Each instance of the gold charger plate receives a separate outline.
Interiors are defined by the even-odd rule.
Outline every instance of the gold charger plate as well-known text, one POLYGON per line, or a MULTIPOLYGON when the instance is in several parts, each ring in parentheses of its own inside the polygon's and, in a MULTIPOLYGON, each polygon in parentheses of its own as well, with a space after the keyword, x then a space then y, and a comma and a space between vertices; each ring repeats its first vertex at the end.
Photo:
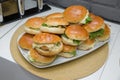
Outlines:
POLYGON ((15 32, 13 36, 12 37, 10 44, 10 46, 11 54, 15 61, 26 70, 39 77, 46 78, 46 79, 59 80, 70 80, 82 78, 87 76, 95 72, 102 67, 106 60, 108 56, 108 44, 106 44, 98 49, 94 51, 89 54, 82 57, 78 59, 65 63, 55 66, 47 68, 42 69, 38 68, 37 68, 33 66, 24 59, 24 58, 19 51, 18 47, 17 46, 17 39, 20 34, 24 32, 24 30, 23 26, 20 26, 15 32))

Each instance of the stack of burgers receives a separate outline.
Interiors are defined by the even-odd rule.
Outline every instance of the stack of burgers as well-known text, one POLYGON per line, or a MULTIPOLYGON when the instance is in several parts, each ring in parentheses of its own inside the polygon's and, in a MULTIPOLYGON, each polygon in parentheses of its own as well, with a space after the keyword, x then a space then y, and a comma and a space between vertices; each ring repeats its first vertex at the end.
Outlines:
POLYGON ((66 58, 74 57, 76 54, 76 50, 88 50, 94 47, 97 41, 98 42, 104 41, 110 38, 110 29, 108 25, 104 22, 104 19, 99 16, 95 15, 94 14, 89 12, 88 9, 83 6, 79 5, 74 5, 67 8, 62 12, 58 12, 50 14, 44 17, 34 17, 27 20, 24 24, 25 34, 22 35, 18 42, 21 48, 28 50, 29 50, 29 55, 28 57, 31 62, 38 63, 41 65, 44 65, 52 63, 57 57, 58 56, 60 56, 66 58))

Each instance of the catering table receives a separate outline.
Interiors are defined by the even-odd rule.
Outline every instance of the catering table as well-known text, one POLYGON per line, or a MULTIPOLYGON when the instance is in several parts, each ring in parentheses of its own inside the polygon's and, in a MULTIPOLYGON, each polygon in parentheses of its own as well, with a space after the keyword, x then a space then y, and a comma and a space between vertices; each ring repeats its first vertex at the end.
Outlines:
MULTIPOLYGON (((12 37, 14 33, 19 27, 19 25, 27 20, 29 18, 24 18, 26 19, 17 20, 19 21, 14 22, 1 26, 0 27, 0 80, 22 80, 20 79, 25 80, 43 80, 45 79, 36 76, 30 73, 18 65, 14 59, 13 58, 11 54, 10 47, 10 42, 12 37)), ((108 44, 109 46, 109 52, 107 60, 106 60, 104 65, 98 70, 92 74, 86 77, 79 79, 80 80, 120 80, 120 24, 114 23, 106 20, 104 21, 110 25, 111 33, 110 40, 108 44)), ((55 12, 59 12, 63 11, 63 9, 52 6, 51 7, 52 9, 48 11, 47 11, 30 17, 39 16, 44 16, 52 12, 52 13, 55 12)))

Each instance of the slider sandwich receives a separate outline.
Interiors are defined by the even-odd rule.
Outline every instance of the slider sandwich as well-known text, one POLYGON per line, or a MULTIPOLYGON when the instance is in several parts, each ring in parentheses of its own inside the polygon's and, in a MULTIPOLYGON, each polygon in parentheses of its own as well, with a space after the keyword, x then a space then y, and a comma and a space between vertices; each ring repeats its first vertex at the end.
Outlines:
POLYGON ((40 28, 42 24, 46 21, 46 19, 41 17, 33 17, 35 18, 31 18, 26 21, 23 26, 24 26, 25 30, 25 32, 29 33, 30 34, 37 34, 41 32, 40 28))
POLYGON ((52 19, 47 19, 47 21, 43 23, 41 27, 40 28, 41 31, 44 32, 52 33, 57 34, 63 34, 67 25, 70 24, 63 18, 50 18, 52 19))
POLYGON ((89 34, 88 33, 84 28, 79 25, 71 25, 67 27, 64 34, 62 35, 62 39, 63 43, 68 45, 77 46, 81 44, 81 43, 89 38, 89 34))
POLYGON ((33 40, 33 35, 26 33, 24 34, 20 37, 20 38, 18 42, 19 46, 24 49, 29 50, 32 48, 33 40))
POLYGON ((74 6, 67 7, 64 11, 63 13, 64 17, 68 22, 73 23, 86 24, 91 21, 92 21, 89 15, 89 13, 88 9, 83 6, 77 5, 72 5, 74 6))
POLYGON ((35 64, 40 65, 46 65, 51 63, 55 60, 56 56, 47 57, 39 54, 35 49, 30 49, 28 57, 29 61, 35 64))
POLYGON ((92 18, 91 16, 92 20, 90 23, 89 23, 85 25, 82 26, 87 30, 88 33, 89 31, 89 38, 92 39, 96 39, 96 38, 104 35, 104 30, 105 26, 104 19, 98 16, 96 16, 92 14, 91 13, 92 18))
POLYGON ((34 43, 33 44, 33 48, 39 53, 44 56, 53 56, 58 54, 62 51, 63 47, 63 44, 61 39, 58 35, 47 33, 38 33, 40 34, 36 34, 33 38, 34 43))
POLYGON ((80 45, 78 47, 79 50, 86 50, 91 49, 95 46, 96 42, 96 40, 99 41, 104 41, 108 39, 109 39, 110 34, 110 30, 108 25, 104 23, 104 21, 101 17, 97 16, 93 15, 95 14, 90 13, 90 17, 92 18, 92 21, 89 23, 85 25, 82 26, 89 32, 89 39, 86 40, 80 45))

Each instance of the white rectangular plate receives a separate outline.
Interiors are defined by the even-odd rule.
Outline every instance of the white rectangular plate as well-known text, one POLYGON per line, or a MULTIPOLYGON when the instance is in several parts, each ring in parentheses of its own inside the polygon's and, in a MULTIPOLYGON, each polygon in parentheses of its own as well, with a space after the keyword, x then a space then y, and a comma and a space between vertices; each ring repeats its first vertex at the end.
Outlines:
MULTIPOLYGON (((36 64, 29 61, 28 56, 28 50, 22 49, 18 44, 18 50, 19 48, 20 52, 27 61, 34 66, 38 68, 45 68, 50 67, 61 64, 67 62, 74 60, 88 54, 93 51, 101 47, 109 41, 110 40, 107 40, 103 42, 99 42, 95 44, 94 48, 93 48, 89 50, 83 51, 84 50, 79 50, 75 51, 78 52, 75 54, 77 55, 71 58, 58 57, 54 60, 55 61, 50 64, 44 65, 42 65, 36 64)), ((21 34, 18 38, 17 42, 18 42, 21 36, 21 34)))

